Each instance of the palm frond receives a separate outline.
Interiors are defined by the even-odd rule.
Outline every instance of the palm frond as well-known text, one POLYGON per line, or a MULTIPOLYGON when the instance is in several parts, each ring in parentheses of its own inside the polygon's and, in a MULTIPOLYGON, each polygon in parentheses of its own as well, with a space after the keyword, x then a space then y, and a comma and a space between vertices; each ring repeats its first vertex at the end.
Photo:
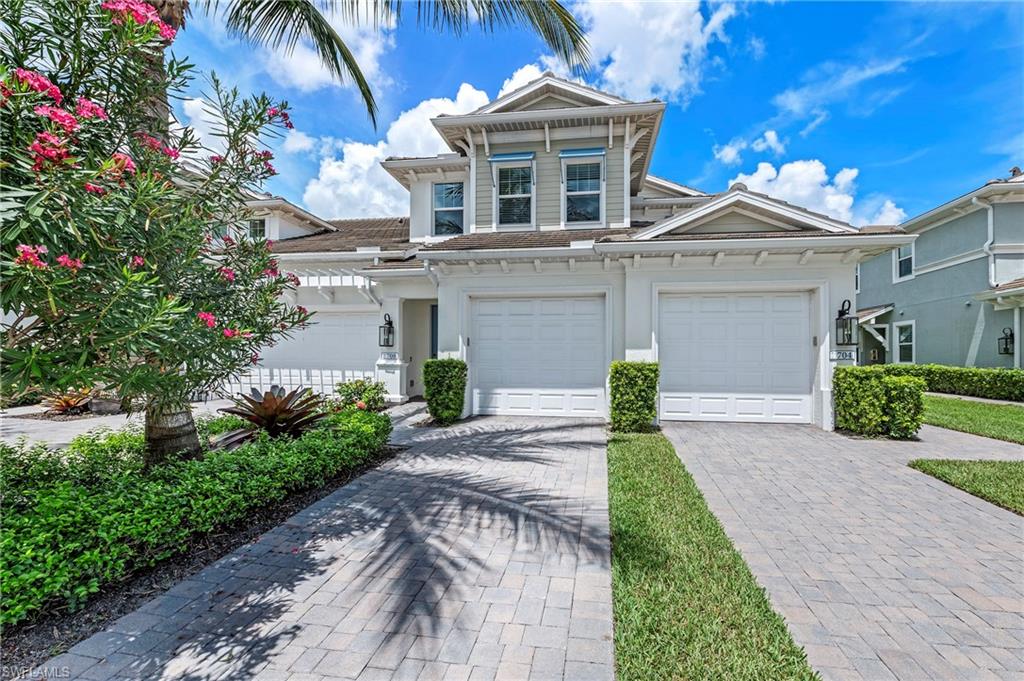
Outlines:
POLYGON ((355 84, 363 100, 372 123, 376 126, 377 107, 373 92, 353 54, 325 16, 324 11, 330 11, 340 4, 328 1, 298 0, 201 0, 200 5, 210 13, 214 13, 223 5, 227 28, 234 34, 250 42, 273 49, 281 49, 290 54, 301 39, 308 39, 323 64, 334 77, 342 81, 350 81, 355 84))

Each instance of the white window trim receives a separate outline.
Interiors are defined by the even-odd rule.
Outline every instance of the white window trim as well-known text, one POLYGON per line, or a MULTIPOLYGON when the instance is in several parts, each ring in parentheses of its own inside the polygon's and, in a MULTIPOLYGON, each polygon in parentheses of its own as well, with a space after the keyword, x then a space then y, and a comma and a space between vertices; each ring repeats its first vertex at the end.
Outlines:
POLYGON ((467 217, 466 184, 465 180, 447 181, 433 182, 430 187, 432 208, 431 219, 431 236, 446 238, 460 235, 458 234, 438 234, 436 231, 436 214, 438 210, 445 211, 454 211, 459 209, 456 207, 438 207, 436 204, 436 186, 442 184, 461 184, 463 188, 463 204, 462 209, 463 215, 462 234, 467 234, 467 217))
POLYGON ((901 364, 916 364, 916 327, 914 319, 909 321, 893 322, 893 327, 892 334, 889 339, 890 345, 892 349, 891 355, 892 359, 892 363, 901 364), (911 359, 909 362, 900 360, 900 346, 899 335, 900 327, 910 326, 912 332, 911 349, 911 359))
POLYGON ((492 228, 496 231, 516 231, 535 230, 537 222, 536 218, 537 202, 537 177, 535 161, 524 162, 520 161, 491 162, 492 182, 492 228), (531 185, 530 202, 531 219, 530 223, 509 224, 505 225, 500 224, 498 211, 499 197, 498 177, 500 168, 520 168, 528 166, 531 170, 531 185))
POLYGON ((911 272, 909 275, 902 277, 899 276, 899 248, 892 250, 892 279, 893 283, 908 281, 914 278, 915 274, 914 270, 916 258, 916 250, 913 242, 909 244, 910 250, 911 272))
POLYGON ((860 295, 861 289, 861 264, 857 263, 855 266, 855 274, 854 272, 855 280, 855 293, 860 295))
MULTIPOLYGON (((585 229, 602 228, 606 226, 606 173, 605 156, 591 156, 589 157, 567 158, 561 159, 561 183, 560 228, 565 229, 585 229), (593 221, 568 223, 566 214, 568 200, 567 187, 567 166, 572 165, 587 165, 599 162, 600 170, 599 211, 599 220, 593 221)), ((591 194, 595 192, 578 192, 578 194, 591 194)))

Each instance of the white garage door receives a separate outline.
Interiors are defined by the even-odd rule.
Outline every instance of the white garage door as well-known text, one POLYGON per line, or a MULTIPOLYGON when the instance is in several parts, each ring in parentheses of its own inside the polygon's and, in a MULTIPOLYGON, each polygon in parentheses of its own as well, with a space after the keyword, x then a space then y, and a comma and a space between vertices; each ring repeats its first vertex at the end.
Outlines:
POLYGON ((312 318, 312 324, 307 328, 295 331, 290 339, 279 341, 277 345, 264 349, 260 366, 264 372, 273 370, 275 378, 282 376, 282 384, 300 384, 317 388, 323 382, 327 388, 340 381, 373 376, 379 353, 377 337, 379 321, 377 313, 345 313, 317 312, 312 318))
POLYGON ((533 298, 477 299, 472 304, 470 347, 473 412, 479 414, 512 414, 566 416, 605 416, 605 382, 608 363, 605 344, 604 298, 598 297, 575 297, 571 298, 533 298))
POLYGON ((786 293, 752 293, 664 295, 660 298, 658 351, 661 377, 660 414, 664 420, 745 421, 807 423, 811 421, 812 345, 809 316, 809 294, 800 292, 786 293))

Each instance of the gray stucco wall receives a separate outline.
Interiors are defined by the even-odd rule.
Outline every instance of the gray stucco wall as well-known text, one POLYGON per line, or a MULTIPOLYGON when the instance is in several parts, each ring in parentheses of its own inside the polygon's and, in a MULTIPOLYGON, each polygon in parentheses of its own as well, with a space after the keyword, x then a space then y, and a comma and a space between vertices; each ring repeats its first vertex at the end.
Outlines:
MULTIPOLYGON (((875 321, 889 326, 890 338, 894 332, 892 323, 915 320, 916 362, 985 367, 1013 367, 1013 356, 997 354, 997 340, 1004 327, 1013 327, 1013 313, 1009 310, 996 311, 991 305, 974 300, 974 295, 988 290, 988 260, 984 257, 931 272, 917 273, 913 279, 896 283, 892 282, 893 258, 891 252, 861 263, 861 283, 856 305, 858 309, 893 304, 895 309, 875 321)), ((915 268, 981 249, 987 236, 987 211, 979 210, 920 234, 915 244, 915 268)), ((1002 214, 996 212, 996 226, 999 234, 1004 218, 1011 220, 1024 217, 1024 213, 1011 212, 1002 214)), ((869 348, 878 346, 861 335, 862 362, 867 364, 869 348)), ((1024 240, 1016 235, 1019 224, 1001 230, 1011 243, 1024 240)), ((1024 208, 1019 205, 1006 205, 997 208, 1024 208)))

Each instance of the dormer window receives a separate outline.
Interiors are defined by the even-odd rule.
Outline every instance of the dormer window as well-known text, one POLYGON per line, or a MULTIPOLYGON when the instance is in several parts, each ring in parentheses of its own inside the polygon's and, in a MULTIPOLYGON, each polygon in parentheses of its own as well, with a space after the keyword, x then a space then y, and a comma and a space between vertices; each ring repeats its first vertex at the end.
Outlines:
POLYGON ((265 219, 253 219, 248 221, 248 227, 247 234, 249 238, 254 241, 262 240, 266 238, 266 223, 265 219))
POLYGON ((532 165, 504 165, 497 168, 497 221, 499 227, 532 226, 533 205, 533 182, 532 165))
POLYGON ((460 182, 456 183, 434 183, 433 188, 433 234, 437 236, 461 235, 464 231, 464 184, 460 182))

